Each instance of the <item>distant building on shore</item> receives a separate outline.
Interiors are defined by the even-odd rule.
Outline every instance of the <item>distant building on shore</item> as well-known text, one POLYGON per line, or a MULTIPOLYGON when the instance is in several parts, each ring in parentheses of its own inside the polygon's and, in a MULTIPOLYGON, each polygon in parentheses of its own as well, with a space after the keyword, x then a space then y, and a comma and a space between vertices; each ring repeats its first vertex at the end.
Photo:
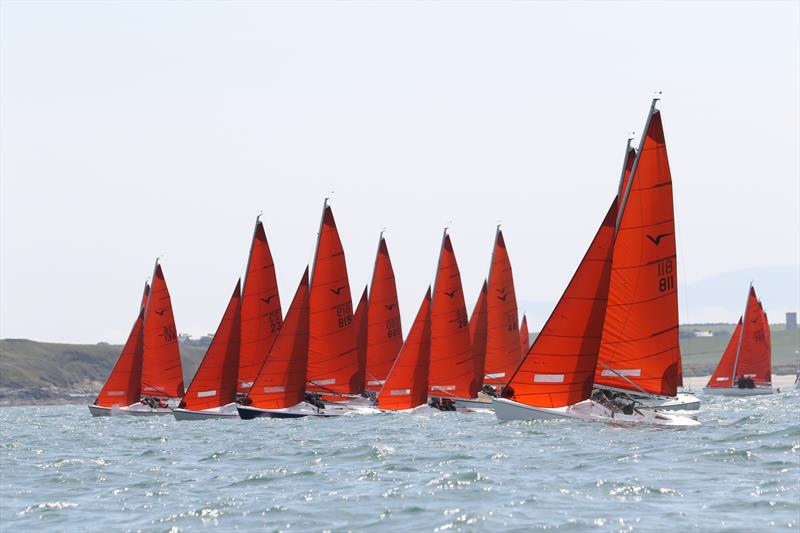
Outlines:
POLYGON ((797 312, 786 312, 786 331, 795 331, 798 329, 797 318, 797 312))

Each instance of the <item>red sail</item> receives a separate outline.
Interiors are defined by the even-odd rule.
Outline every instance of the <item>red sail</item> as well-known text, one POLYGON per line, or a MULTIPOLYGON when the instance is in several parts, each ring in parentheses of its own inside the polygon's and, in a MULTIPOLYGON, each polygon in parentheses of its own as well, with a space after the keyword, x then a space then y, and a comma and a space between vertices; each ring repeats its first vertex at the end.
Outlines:
POLYGON ((355 383, 358 369, 358 351, 356 345, 356 332, 353 322, 352 302, 344 253, 332 212, 326 201, 323 211, 311 283, 310 302, 310 337, 308 371, 308 389, 314 391, 347 394, 360 392, 363 385, 355 383))
POLYGON ((672 185, 660 112, 652 107, 645 136, 630 179, 626 183, 614 246, 609 297, 595 382, 601 386, 673 397, 677 394, 679 346, 676 253, 672 185))
POLYGON ((747 306, 743 320, 741 341, 738 356, 734 370, 734 379, 741 377, 750 378, 755 382, 766 383, 771 383, 771 340, 767 318, 752 286, 751 285, 748 297, 747 306))
POLYGON ((429 380, 431 394, 436 396, 470 398, 475 397, 480 388, 480 379, 476 373, 469 329, 469 321, 465 306, 464 297, 460 274, 449 235, 445 232, 443 239, 437 272, 431 310, 432 321, 431 363, 429 380))
POLYGON ((487 318, 488 322, 485 371, 484 383, 499 385, 505 384, 512 373, 518 367, 522 357, 520 350, 520 333, 518 329, 518 311, 511 265, 502 232, 498 225, 488 282, 487 318))
POLYGON ((739 349, 742 326, 741 317, 728 343, 716 368, 709 380, 707 387, 712 388, 729 388, 734 387, 735 375, 736 357, 739 349))
POLYGON ((150 285, 146 281, 145 285, 142 299, 140 309, 143 310, 146 308, 147 303, 150 293, 150 285))
MULTIPOLYGON (((120 406, 127 406, 137 402, 140 398, 143 346, 143 326, 144 308, 141 309, 120 355, 96 400, 95 405, 107 407, 120 406)), ((150 288, 145 285, 145 302, 150 288)))
POLYGON ((241 305, 240 282, 238 282, 211 343, 181 403, 181 407, 191 410, 200 410, 216 408, 236 401, 238 361, 240 346, 241 318, 241 305))
POLYGON ((305 397, 309 338, 309 293, 308 268, 306 268, 278 336, 248 396, 254 406, 266 409, 279 409, 293 406, 303 401, 305 397))
MULTIPOLYGON (((487 282, 484 281, 470 319, 469 325, 475 369, 474 371, 479 380, 484 376, 484 371, 486 363, 487 351, 487 331, 488 327, 487 318, 487 282)), ((482 380, 478 385, 482 387, 482 380)))
POLYGON ((160 265, 156 262, 155 272, 152 279, 151 292, 145 312, 143 340, 142 393, 148 395, 179 398, 184 396, 184 388, 177 332, 168 288, 160 265))
POLYGON ((367 287, 365 287, 356 309, 354 316, 354 324, 356 332, 356 336, 358 357, 358 370, 355 376, 355 386, 360 387, 360 391, 363 391, 366 378, 367 350, 368 334, 368 312, 369 306, 367 292, 367 287))
POLYGON ((380 389, 403 344, 401 320, 395 278, 385 239, 381 235, 372 278, 369 300, 368 319, 367 350, 366 389, 376 391, 380 389))
POLYGON ((528 327, 526 315, 523 315, 522 321, 520 327, 520 337, 521 353, 521 357, 524 357, 527 353, 530 346, 530 340, 528 327))
POLYGON ((611 265, 611 255, 617 202, 615 200, 564 293, 504 392, 504 396, 528 405, 551 408, 569 406, 589 398, 592 390, 608 294, 611 265))
POLYGON ((240 348, 237 389, 239 393, 248 393, 281 327, 282 321, 282 313, 274 263, 262 223, 257 218, 244 283, 241 307, 241 344, 240 348))
POLYGON ((426 403, 428 395, 428 378, 431 350, 431 292, 429 286, 408 336, 399 353, 377 398, 377 404, 381 409, 392 410, 400 410, 413 408, 426 403))

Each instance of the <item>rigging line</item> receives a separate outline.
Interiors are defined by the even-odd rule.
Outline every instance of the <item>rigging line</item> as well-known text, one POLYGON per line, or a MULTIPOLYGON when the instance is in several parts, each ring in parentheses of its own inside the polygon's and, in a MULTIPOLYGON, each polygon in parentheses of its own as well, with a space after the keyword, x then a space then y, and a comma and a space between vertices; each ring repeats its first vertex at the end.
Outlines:
POLYGON ((625 381, 630 384, 641 392, 646 395, 651 395, 638 385, 612 368, 607 365, 601 361, 598 361, 605 369, 610 371, 617 375, 617 376, 625 381))

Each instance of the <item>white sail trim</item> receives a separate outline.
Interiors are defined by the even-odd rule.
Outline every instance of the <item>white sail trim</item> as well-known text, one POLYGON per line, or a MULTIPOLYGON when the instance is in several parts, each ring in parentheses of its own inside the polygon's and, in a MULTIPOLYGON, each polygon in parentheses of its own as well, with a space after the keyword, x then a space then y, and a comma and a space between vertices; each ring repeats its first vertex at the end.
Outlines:
POLYGON ((641 377, 641 369, 604 369, 601 374, 604 377, 618 377, 622 376, 629 377, 641 377))
POLYGON ((334 378, 330 378, 332 379, 316 380, 310 382, 314 385, 331 385, 336 383, 336 379, 334 378))
POLYGON ((240 382, 240 387, 243 388, 250 388, 253 386, 254 382, 250 381, 251 382, 240 382))
POLYGON ((206 391, 201 391, 197 392, 197 397, 200 398, 215 396, 217 395, 217 390, 210 390, 206 391))
POLYGON ((536 383, 563 383, 565 378, 565 374, 535 374, 533 381, 536 383))
POLYGON ((390 390, 390 395, 393 396, 408 395, 412 394, 410 389, 392 389, 394 390, 390 390))
POLYGON ((272 393, 285 392, 286 389, 285 386, 272 386, 268 387, 264 387, 263 390, 264 393, 272 393))
POLYGON ((504 372, 501 372, 497 373, 485 374, 485 379, 496 379, 500 378, 505 377, 506 373, 504 372))
POLYGON ((728 377, 718 377, 717 376, 716 381, 720 382, 721 381, 729 381, 730 378, 728 377))
POLYGON ((451 391, 456 389, 456 385, 437 385, 435 386, 431 386, 431 390, 442 391, 451 391))
POLYGON ((105 394, 108 396, 123 396, 125 395, 125 391, 109 391, 105 394))
POLYGON ((373 386, 377 385, 381 385, 385 384, 385 380, 373 380, 367 382, 367 385, 373 385, 373 386))

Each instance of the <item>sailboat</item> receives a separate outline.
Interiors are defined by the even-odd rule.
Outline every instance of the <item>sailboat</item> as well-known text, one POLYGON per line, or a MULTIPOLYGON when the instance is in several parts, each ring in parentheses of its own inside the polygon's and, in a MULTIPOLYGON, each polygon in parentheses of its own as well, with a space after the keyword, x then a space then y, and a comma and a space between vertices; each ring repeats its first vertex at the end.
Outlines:
POLYGON ((146 302, 117 363, 95 404, 89 407, 93 416, 106 416, 112 414, 143 416, 172 414, 167 399, 180 398, 184 395, 183 379, 177 332, 169 293, 161 266, 156 259, 150 290, 146 292, 146 302), (131 403, 126 402, 136 399, 131 403))
POLYGON ((691 394, 678 392, 680 362, 676 250, 672 182, 660 112, 655 106, 657 99, 653 99, 639 148, 629 168, 627 162, 620 181, 619 198, 619 212, 616 219, 608 303, 603 329, 595 381, 596 388, 635 398, 641 405, 664 410, 699 410, 700 400, 691 394))
POLYGON ((407 411, 426 406, 428 395, 428 379, 431 350, 431 290, 429 286, 410 331, 398 354, 378 395, 376 405, 380 410, 407 411))
POLYGON ((365 390, 377 392, 381 389, 388 374, 403 344, 402 326, 395 277, 386 241, 381 231, 369 293, 366 365, 366 377, 365 390))
POLYGON ((364 387, 363 373, 358 370, 360 364, 357 333, 354 321, 352 300, 344 252, 332 210, 325 198, 310 283, 309 311, 310 315, 307 391, 321 395, 325 401, 342 402, 344 406, 351 403, 362 405, 371 403, 362 394, 364 387))
POLYGON ((771 381, 771 336, 767 317, 751 283, 749 290, 744 311, 716 368, 704 390, 705 394, 717 395, 746 396, 770 394, 774 392, 771 381))
POLYGON ((237 381, 241 326, 241 304, 240 281, 238 281, 216 332, 186 393, 177 408, 172 411, 177 420, 195 420, 239 417, 236 407, 237 381))
POLYGON ((263 224, 258 214, 255 222, 242 293, 241 306, 241 330, 237 385, 237 397, 242 397, 248 393, 265 360, 282 326, 282 313, 275 267, 263 224))
MULTIPOLYGON (((587 252, 550 317, 523 360, 502 392, 503 398, 494 399, 495 414, 502 420, 529 419, 582 419, 617 423, 648 424, 671 426, 690 426, 699 424, 695 418, 640 407, 636 400, 616 397, 614 393, 592 389, 598 378, 601 352, 612 302, 612 285, 620 216, 618 195, 613 202, 587 252)), ((619 191, 625 191, 624 199, 629 194, 635 173, 636 151, 630 148, 630 140, 626 149, 619 191)), ((648 119, 648 127, 642 141, 644 150, 652 150, 652 141, 664 138, 653 101, 648 119)), ((639 182, 637 190, 647 189, 648 184, 639 182)))
POLYGON ((332 416, 344 414, 347 410, 340 405, 323 403, 316 395, 306 393, 310 327, 309 318, 309 288, 308 269, 306 269, 301 279, 280 331, 267 357, 248 394, 237 407, 241 419, 250 419, 262 417, 277 418, 296 418, 308 416, 332 416))
POLYGON ((477 372, 460 274, 450 237, 446 228, 443 235, 433 294, 431 312, 431 355, 429 379, 429 394, 434 400, 434 404, 449 406, 454 399, 474 399, 480 388, 481 376, 477 372))
POLYGON ((565 291, 524 359, 502 391, 502 398, 492 399, 495 413, 499 420, 533 420, 576 419, 623 423, 650 423, 660 425, 696 425, 697 421, 687 417, 637 409, 633 405, 617 406, 601 397, 593 396, 593 385, 608 295, 616 204, 615 200, 565 291))

